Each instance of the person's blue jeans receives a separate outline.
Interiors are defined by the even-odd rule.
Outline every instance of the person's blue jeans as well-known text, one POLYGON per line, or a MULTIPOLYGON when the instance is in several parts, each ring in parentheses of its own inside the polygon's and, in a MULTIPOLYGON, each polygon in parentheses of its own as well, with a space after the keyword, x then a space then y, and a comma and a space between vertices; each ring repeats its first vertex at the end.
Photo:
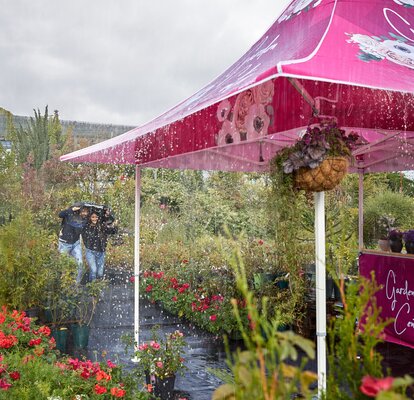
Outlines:
POLYGON ((78 270, 77 275, 76 282, 79 283, 81 282, 83 274, 83 270, 82 249, 80 241, 80 240, 72 244, 66 243, 59 240, 58 248, 59 252, 63 254, 67 254, 71 256, 75 259, 78 266, 78 270))
POLYGON ((101 252, 92 250, 86 248, 86 258, 89 268, 89 280, 92 281, 98 278, 102 278, 104 273, 105 252, 101 252))

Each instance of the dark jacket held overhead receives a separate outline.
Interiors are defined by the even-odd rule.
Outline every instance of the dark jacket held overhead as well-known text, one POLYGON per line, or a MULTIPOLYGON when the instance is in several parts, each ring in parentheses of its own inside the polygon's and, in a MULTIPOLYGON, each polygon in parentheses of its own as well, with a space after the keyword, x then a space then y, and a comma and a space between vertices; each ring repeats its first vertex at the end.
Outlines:
POLYGON ((73 211, 71 207, 67 209, 59 212, 59 217, 62 218, 62 222, 61 229, 59 233, 59 240, 68 244, 72 244, 78 241, 83 229, 87 222, 87 218, 82 218, 78 211, 73 211))

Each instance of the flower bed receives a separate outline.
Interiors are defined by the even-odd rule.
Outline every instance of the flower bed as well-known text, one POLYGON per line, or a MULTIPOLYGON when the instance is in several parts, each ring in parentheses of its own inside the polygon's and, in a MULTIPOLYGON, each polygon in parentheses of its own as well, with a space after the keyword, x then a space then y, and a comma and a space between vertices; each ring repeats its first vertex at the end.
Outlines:
POLYGON ((70 358, 58 358, 58 353, 55 349, 55 342, 48 327, 36 325, 24 312, 14 311, 10 312, 3 306, 0 313, 0 399, 44 399, 48 398, 59 399, 108 399, 123 398, 127 399, 148 398, 146 393, 134 393, 133 380, 127 379, 128 385, 122 382, 123 378, 121 368, 114 364, 109 360, 101 363, 70 358))
MULTIPOLYGON (((144 271, 141 280, 141 291, 152 301, 159 301, 166 310, 180 317, 184 317, 193 322, 200 327, 212 333, 232 333, 238 331, 236 319, 232 311, 232 306, 230 301, 232 296, 224 295, 218 291, 212 292, 213 287, 205 288, 202 283, 189 282, 178 276, 170 272, 158 271, 144 271)), ((247 312, 243 317, 247 324, 247 312)), ((243 301, 239 299, 239 302, 243 308, 243 301)))

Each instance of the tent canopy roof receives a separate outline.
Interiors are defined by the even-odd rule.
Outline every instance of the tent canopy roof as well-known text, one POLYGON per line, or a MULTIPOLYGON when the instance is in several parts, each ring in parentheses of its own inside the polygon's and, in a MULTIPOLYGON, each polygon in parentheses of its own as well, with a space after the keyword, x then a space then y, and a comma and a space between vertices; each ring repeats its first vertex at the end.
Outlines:
POLYGON ((246 54, 211 83, 183 102, 146 124, 109 140, 63 156, 62 161, 105 163, 126 163, 152 167, 240 171, 264 171, 268 169, 269 161, 278 150, 295 142, 302 132, 316 118, 332 118, 347 131, 358 131, 366 143, 355 151, 356 163, 353 169, 366 172, 414 169, 413 147, 414 143, 414 9, 408 0, 295 0, 246 54))

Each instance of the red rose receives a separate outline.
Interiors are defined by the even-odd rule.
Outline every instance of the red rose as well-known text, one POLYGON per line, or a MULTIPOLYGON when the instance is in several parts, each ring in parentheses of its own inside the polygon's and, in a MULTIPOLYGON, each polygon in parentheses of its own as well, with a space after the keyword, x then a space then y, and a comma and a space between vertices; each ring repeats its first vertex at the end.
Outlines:
POLYGON ((215 320, 216 322, 217 316, 218 315, 212 315, 209 317, 210 321, 214 322, 215 320))
POLYGON ((367 396, 375 398, 381 391, 389 390, 392 386, 394 379, 393 377, 388 377, 380 379, 381 378, 376 378, 369 376, 363 376, 362 383, 360 387, 360 391, 367 396))
POLYGON ((153 286, 152 285, 148 285, 145 290, 147 291, 145 292, 150 292, 152 290, 153 286))

